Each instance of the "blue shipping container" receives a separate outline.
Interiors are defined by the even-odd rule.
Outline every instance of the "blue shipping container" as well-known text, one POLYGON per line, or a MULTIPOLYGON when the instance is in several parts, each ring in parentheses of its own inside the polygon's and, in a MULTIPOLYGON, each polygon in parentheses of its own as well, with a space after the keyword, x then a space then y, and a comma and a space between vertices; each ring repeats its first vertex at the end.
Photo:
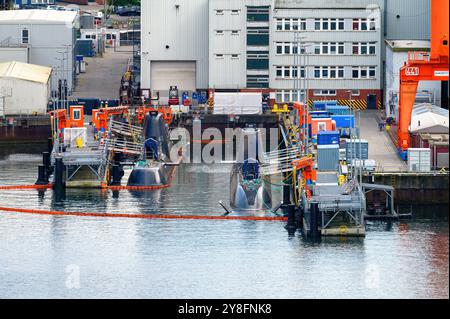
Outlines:
POLYGON ((318 133, 317 138, 317 144, 320 145, 339 145, 340 143, 340 132, 338 131, 322 131, 318 133))
POLYGON ((329 113, 326 111, 312 111, 314 112, 310 112, 311 117, 314 118, 329 118, 329 113))
POLYGON ((329 106, 327 107, 327 111, 332 115, 350 115, 351 113, 351 111, 349 107, 347 106, 337 105, 333 105, 335 106, 329 106))
POLYGON ((354 115, 335 115, 331 116, 332 120, 336 122, 336 127, 339 128, 354 128, 355 126, 355 119, 354 115))
POLYGON ((329 106, 335 106, 337 105, 337 101, 314 101, 313 105, 313 109, 320 111, 326 111, 329 106))

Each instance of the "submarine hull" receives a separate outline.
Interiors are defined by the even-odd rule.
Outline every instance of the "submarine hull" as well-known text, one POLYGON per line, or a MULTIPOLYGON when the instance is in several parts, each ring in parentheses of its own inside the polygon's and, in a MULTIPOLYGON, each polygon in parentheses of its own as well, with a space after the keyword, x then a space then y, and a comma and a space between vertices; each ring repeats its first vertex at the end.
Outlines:
POLYGON ((138 167, 134 168, 129 177, 127 186, 140 187, 162 187, 169 186, 171 183, 172 175, 174 171, 175 167, 169 167, 164 164, 159 164, 149 167, 138 167))

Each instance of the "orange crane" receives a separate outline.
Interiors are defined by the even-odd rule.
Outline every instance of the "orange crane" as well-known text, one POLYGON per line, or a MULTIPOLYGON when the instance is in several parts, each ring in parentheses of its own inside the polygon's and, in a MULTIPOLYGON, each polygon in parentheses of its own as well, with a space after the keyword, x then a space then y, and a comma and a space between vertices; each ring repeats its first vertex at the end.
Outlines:
POLYGON ((314 168, 314 162, 312 157, 311 156, 307 156, 296 160, 292 163, 292 164, 296 170, 298 170, 302 172, 303 181, 306 183, 305 187, 305 191, 308 199, 311 198, 312 194, 310 189, 309 188, 309 184, 316 181, 317 177, 317 172, 314 168))
POLYGON ((138 108, 137 115, 138 121, 141 125, 144 122, 146 114, 150 112, 158 112, 162 114, 165 121, 169 126, 173 119, 172 109, 169 107, 160 106, 156 108, 154 107, 150 107, 142 106, 138 108))
POLYGON ((103 128, 105 132, 106 132, 108 124, 108 118, 111 116, 116 115, 120 115, 129 114, 129 107, 127 106, 120 106, 116 107, 107 107, 98 109, 98 121, 100 129, 103 128))
POLYGON ((398 137, 397 146, 401 157, 405 160, 407 159, 407 152, 410 146, 410 140, 409 127, 411 122, 412 112, 417 92, 417 88, 420 81, 449 81, 449 49, 448 44, 449 22, 449 0, 431 0, 431 52, 413 52, 408 54, 408 61, 400 70, 399 114, 397 137, 398 137))

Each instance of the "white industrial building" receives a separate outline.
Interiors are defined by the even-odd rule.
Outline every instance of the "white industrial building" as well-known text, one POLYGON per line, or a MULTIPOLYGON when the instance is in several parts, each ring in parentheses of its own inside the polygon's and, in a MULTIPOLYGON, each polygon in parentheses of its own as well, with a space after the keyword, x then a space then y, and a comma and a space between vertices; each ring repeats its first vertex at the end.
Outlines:
POLYGON ((424 133, 437 134, 448 134, 449 130, 449 111, 440 107, 427 103, 422 103, 416 105, 413 110, 411 119, 410 132, 414 134, 424 133))
POLYGON ((271 96, 276 102, 289 102, 306 99, 306 91, 310 100, 338 100, 341 104, 348 103, 350 99, 360 108, 374 108, 383 105, 384 71, 390 57, 386 57, 385 40, 400 36, 404 39, 429 39, 429 0, 343 0, 180 0, 176 1, 154 0, 142 2, 141 88, 166 94, 170 86, 177 86, 182 91, 205 90, 216 91, 259 91, 271 96))
MULTIPOLYGON (((408 59, 408 52, 419 51, 430 51, 430 41, 416 40, 386 40, 386 57, 385 92, 386 115, 398 119, 398 102, 400 83, 400 69, 408 59)), ((417 102, 426 102, 441 106, 441 83, 436 81, 420 81, 418 87, 417 102)))
POLYGON ((58 89, 58 80, 66 80, 69 92, 73 90, 75 73, 74 48, 76 37, 76 32, 78 21, 78 13, 73 11, 41 10, 11 10, 9 11, 0 11, 0 62, 10 61, 13 54, 17 54, 16 60, 49 67, 53 68, 53 74, 51 87, 54 94, 58 89))
POLYGON ((50 94, 50 87, 52 68, 36 65, 23 63, 21 62, 13 61, 0 63, 0 94, 1 104, 0 115, 41 115, 46 113, 50 94))

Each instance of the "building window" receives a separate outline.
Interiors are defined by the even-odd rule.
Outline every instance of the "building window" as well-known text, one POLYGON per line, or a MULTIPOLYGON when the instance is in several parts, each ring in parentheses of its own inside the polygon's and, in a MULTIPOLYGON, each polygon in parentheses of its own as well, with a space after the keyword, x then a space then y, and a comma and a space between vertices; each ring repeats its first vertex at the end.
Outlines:
POLYGON ((343 79, 344 77, 344 67, 332 66, 318 66, 314 68, 314 78, 319 79, 343 79))
POLYGON ((343 55, 344 53, 344 43, 342 42, 337 43, 335 42, 325 42, 323 43, 316 43, 314 46, 314 53, 318 55, 343 55))
POLYGON ((224 33, 224 31, 222 30, 216 30, 216 35, 223 35, 224 33))
POLYGON ((234 15, 239 15, 239 11, 241 10, 231 10, 231 14, 234 15))
POLYGON ((224 55, 222 54, 216 54, 216 58, 219 59, 224 59, 224 55))
POLYGON ((276 92, 275 99, 276 97, 276 103, 290 103, 304 101, 306 95, 304 90, 281 90, 276 92))
POLYGON ((22 44, 29 44, 30 37, 29 36, 29 29, 22 29, 22 34, 21 38, 22 44))
POLYGON ((269 20, 269 7, 248 7, 247 10, 247 21, 250 22, 268 22, 269 20))
POLYGON ((376 77, 376 67, 357 66, 353 66, 355 67, 352 67, 352 78, 355 79, 375 79, 376 77))
POLYGON ((277 18, 276 21, 276 27, 277 31, 291 31, 306 30, 306 19, 286 18, 277 18))
POLYGON ((224 11, 222 10, 216 10, 216 15, 224 15, 224 11))
POLYGON ((336 90, 314 90, 314 95, 317 96, 336 96, 336 90))
POLYGON ((353 96, 360 96, 360 90, 351 90, 352 97, 353 96))
POLYGON ((250 70, 268 70, 269 68, 269 52, 267 51, 248 51, 247 54, 247 69, 250 70))
POLYGON ((81 114, 80 110, 73 110, 73 120, 80 120, 81 118, 81 114))
POLYGON ((267 27, 248 27, 247 32, 247 45, 252 46, 268 46, 269 44, 269 28, 267 27))
POLYGON ((269 76, 267 75, 247 75, 247 87, 250 88, 268 88, 269 86, 269 76))
POLYGON ((352 44, 352 51, 354 55, 375 55, 376 53, 376 42, 369 42, 371 43, 364 42, 358 43, 356 42, 352 44))
POLYGON ((290 42, 278 42, 275 44, 276 48, 276 52, 278 55, 285 54, 283 55, 298 54, 299 52, 303 55, 306 51, 305 46, 302 45, 301 48, 300 45, 302 44, 297 44, 290 42), (300 51, 299 48, 299 46, 300 47, 300 51))
POLYGON ((300 67, 300 73, 297 71, 299 70, 298 66, 276 66, 275 69, 276 69, 275 73, 277 79, 294 79, 305 78, 306 74, 305 67, 300 67))
POLYGON ((315 19, 314 28, 317 31, 342 31, 346 28, 345 27, 344 19, 328 18, 324 18, 326 19, 315 19))
POLYGON ((352 27, 354 31, 368 31, 368 30, 372 31, 376 30, 376 26, 375 19, 353 19, 352 27))
POLYGON ((232 30, 231 33, 233 35, 239 35, 239 31, 237 30, 232 30))

